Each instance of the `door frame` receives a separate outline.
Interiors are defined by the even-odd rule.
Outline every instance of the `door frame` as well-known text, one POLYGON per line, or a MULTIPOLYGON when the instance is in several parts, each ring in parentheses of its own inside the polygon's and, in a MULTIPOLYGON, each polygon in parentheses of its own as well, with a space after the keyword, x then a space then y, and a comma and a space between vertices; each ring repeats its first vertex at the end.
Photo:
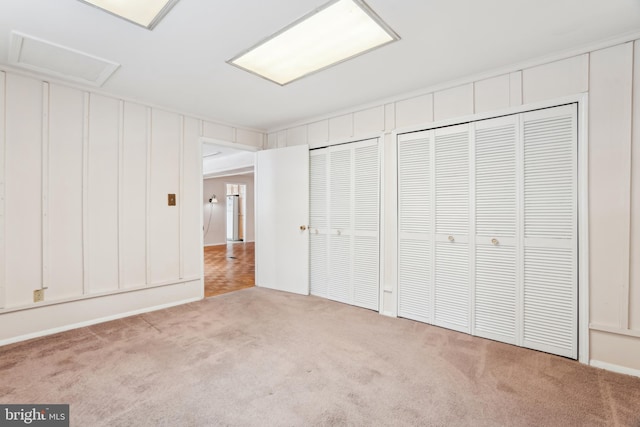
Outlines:
MULTIPOLYGON (((578 94, 540 102, 532 103, 495 111, 464 116, 397 129, 390 133, 392 139, 389 143, 393 156, 389 157, 392 161, 384 165, 387 170, 384 175, 385 183, 382 188, 389 191, 384 196, 386 201, 395 200, 395 219, 387 225, 387 221, 382 222, 382 227, 387 229, 393 227, 396 231, 398 214, 397 198, 398 172, 397 157, 398 135, 427 130, 515 114, 523 113, 529 111, 576 103, 578 108, 577 118, 578 122, 577 148, 578 156, 577 162, 578 168, 577 174, 578 260, 578 362, 588 365, 590 361, 589 342, 589 301, 589 245, 588 154, 589 150, 588 131, 588 92, 578 94)), ((389 267, 393 273, 387 277, 392 281, 384 287, 393 289, 393 301, 390 301, 390 307, 384 306, 384 314, 397 317, 398 313, 398 250, 397 232, 395 242, 387 242, 395 246, 394 256, 390 258, 389 267)), ((381 230, 382 235, 386 235, 385 231, 381 230)))
MULTIPOLYGON (((198 161, 199 168, 198 175, 200 176, 199 185, 199 195, 202 197, 204 189, 204 179, 203 161, 202 163, 203 144, 217 145, 250 152, 256 152, 262 150, 262 148, 243 144, 226 141, 208 137, 200 136, 198 139, 198 145, 197 149, 199 162, 198 161)), ((199 232, 200 258, 201 293, 200 298, 204 300, 205 296, 204 250, 204 221, 201 208, 199 208, 199 216, 198 220, 200 233, 199 232)), ((254 211, 255 209, 255 190, 254 192, 254 211)), ((226 187, 225 189, 225 203, 226 201, 226 187)), ((226 235, 226 222, 225 224, 225 237, 226 235)), ((255 173, 255 163, 254 165, 254 175, 255 173)))

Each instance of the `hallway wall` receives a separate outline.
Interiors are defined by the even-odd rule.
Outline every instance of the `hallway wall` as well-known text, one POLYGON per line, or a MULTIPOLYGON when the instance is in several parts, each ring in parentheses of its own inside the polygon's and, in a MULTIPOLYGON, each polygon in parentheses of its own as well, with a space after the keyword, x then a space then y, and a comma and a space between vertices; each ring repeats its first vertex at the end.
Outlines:
POLYGON ((204 230, 206 232, 210 217, 211 218, 209 230, 204 236, 204 246, 226 244, 226 184, 242 184, 246 185, 246 228, 244 241, 249 242, 255 241, 254 197, 254 174, 248 174, 217 178, 209 178, 204 180, 203 185, 203 222, 204 230), (207 203, 213 193, 216 195, 219 202, 216 204, 207 203))

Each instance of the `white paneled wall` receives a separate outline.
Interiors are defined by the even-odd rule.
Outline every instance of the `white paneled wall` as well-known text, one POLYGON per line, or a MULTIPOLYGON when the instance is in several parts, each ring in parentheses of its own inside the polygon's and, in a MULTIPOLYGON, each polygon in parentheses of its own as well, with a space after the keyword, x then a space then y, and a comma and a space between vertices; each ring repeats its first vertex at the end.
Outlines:
POLYGON ((82 214, 83 194, 82 186, 83 166, 83 121, 77 119, 83 117, 85 99, 84 94, 79 91, 52 84, 49 88, 49 133, 48 198, 47 202, 48 242, 49 248, 67 247, 67 250, 48 250, 47 258, 48 272, 45 283, 49 287, 48 296, 55 299, 69 298, 83 293, 83 218, 82 214))
MULTIPOLYGON (((384 245, 382 312, 395 316, 398 308, 396 251, 393 247, 397 232, 393 225, 397 219, 395 196, 397 181, 393 131, 416 130, 433 122, 445 119, 449 125, 458 118, 480 113, 507 113, 510 108, 542 102, 552 105, 554 101, 584 93, 588 93, 588 128, 585 136, 589 151, 588 180, 590 316, 586 321, 589 325, 590 357, 594 365, 640 374, 640 244, 640 155, 640 40, 616 45, 551 61, 530 62, 527 67, 508 67, 496 74, 438 87, 413 96, 399 95, 396 100, 354 109, 352 113, 315 120, 306 125, 309 144, 316 147, 372 136, 366 133, 376 129, 384 129, 385 137, 384 178, 384 221, 386 225, 384 245), (357 118, 359 111, 379 111, 385 114, 368 114, 369 125, 363 128, 357 118)), ((268 148, 288 145, 286 128, 270 133, 268 148)), ((416 318, 430 313, 415 313, 416 318)))
POLYGON ((5 174, 5 221, 4 228, 6 233, 5 248, 6 253, 5 264, 6 295, 5 306, 25 305, 32 302, 32 290, 42 286, 42 171, 41 167, 42 157, 43 91, 44 86, 42 82, 13 74, 6 74, 5 174))
POLYGON ((0 247, 0 344, 92 322, 201 298, 202 255, 200 221, 202 210, 200 136, 262 147, 265 138, 263 133, 209 122, 156 108, 93 93, 0 70, 0 247), (44 302, 33 303, 33 290, 46 288, 44 302), (167 194, 176 194, 177 206, 168 206, 167 194))

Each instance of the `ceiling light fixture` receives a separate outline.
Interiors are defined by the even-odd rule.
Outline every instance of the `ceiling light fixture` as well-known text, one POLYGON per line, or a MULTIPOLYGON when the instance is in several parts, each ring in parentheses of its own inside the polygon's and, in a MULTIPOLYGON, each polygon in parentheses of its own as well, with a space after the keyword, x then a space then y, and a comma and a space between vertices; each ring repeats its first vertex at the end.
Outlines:
POLYGON ((78 0, 84 3, 91 5, 106 11, 114 15, 146 28, 150 30, 154 28, 179 0, 83 0, 78 0))
POLYGON ((228 63, 279 84, 284 85, 308 75, 400 39, 398 35, 362 0, 333 0, 325 5, 264 40, 248 50, 231 59, 228 63))

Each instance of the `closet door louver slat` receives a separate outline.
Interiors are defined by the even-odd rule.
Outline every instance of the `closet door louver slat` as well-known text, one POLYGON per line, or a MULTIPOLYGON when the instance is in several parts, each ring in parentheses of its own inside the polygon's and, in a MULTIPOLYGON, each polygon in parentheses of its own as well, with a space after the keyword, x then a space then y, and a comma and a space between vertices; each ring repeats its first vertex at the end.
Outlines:
POLYGON ((328 262, 328 250, 327 246, 328 242, 327 233, 328 228, 327 207, 327 155, 326 150, 319 150, 310 153, 310 218, 309 222, 310 258, 310 294, 327 298, 328 262))
POLYGON ((398 312, 399 316, 415 320, 431 323, 432 286, 431 281, 432 266, 431 221, 431 145, 429 132, 423 132, 415 139, 400 141, 398 146, 399 244, 399 261, 398 312))
POLYGON ((576 105, 562 107, 523 114, 524 163, 524 329, 523 334, 524 346, 577 359, 577 129, 576 105))
POLYGON ((435 130, 435 206, 436 222, 435 265, 434 324, 463 332, 470 333, 470 303, 468 234, 469 230, 469 129, 467 124, 435 130))
POLYGON ((474 315, 474 331, 476 335, 515 344, 517 333, 517 259, 515 243, 517 220, 517 177, 516 152, 518 116, 509 116, 480 122, 475 125, 475 222, 476 233, 474 315))

